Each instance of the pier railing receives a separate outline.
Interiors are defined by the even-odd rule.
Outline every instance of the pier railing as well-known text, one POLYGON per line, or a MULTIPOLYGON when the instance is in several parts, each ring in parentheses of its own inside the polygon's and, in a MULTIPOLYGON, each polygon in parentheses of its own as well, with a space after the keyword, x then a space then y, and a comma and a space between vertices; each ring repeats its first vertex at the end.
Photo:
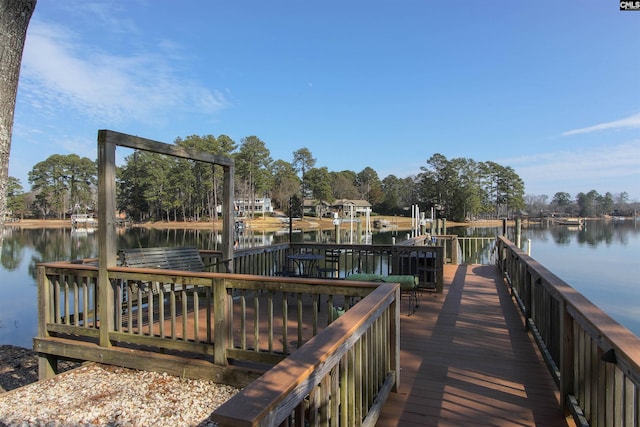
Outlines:
POLYGON ((275 245, 237 250, 234 255, 234 273, 271 276, 290 271, 291 267, 288 260, 288 256, 301 253, 318 255, 317 266, 324 269, 323 276, 328 278, 343 279, 355 273, 390 275, 417 275, 423 285, 435 288, 437 292, 442 292, 443 282, 444 246, 426 245, 420 242, 412 246, 389 245, 352 245, 297 243, 275 245))
POLYGON ((110 299, 101 299, 106 294, 98 285, 99 268, 91 263, 56 262, 38 265, 39 332, 33 347, 40 355, 40 374, 43 379, 55 374, 57 361, 61 358, 98 362, 139 369, 160 371, 179 376, 208 379, 247 388, 243 394, 261 393, 266 406, 247 411, 247 401, 234 409, 234 403, 224 407, 220 422, 244 422, 247 416, 258 419, 296 420, 296 425, 328 418, 341 421, 341 425, 371 425, 390 390, 396 387, 399 376, 399 285, 313 278, 267 276, 122 267, 107 268, 110 299), (269 387, 247 386, 263 374, 262 382, 285 376, 296 380, 270 383, 269 387), (105 327, 109 342, 104 344, 105 327))
POLYGON ((213 419, 223 426, 257 426, 300 425, 373 426, 390 391, 397 390, 399 378, 399 291, 397 287, 379 286, 368 296, 302 347, 248 386, 214 412, 213 419))
MULTIPOLYGON (((563 407, 572 412, 578 424, 594 426, 640 425, 640 339, 618 323, 583 296, 532 258, 528 256, 506 238, 500 237, 497 241, 497 265, 501 269, 526 321, 526 327, 532 332, 552 374, 559 388, 563 407)), ((613 289, 618 283, 602 283, 602 286, 613 289)))
POLYGON ((495 265, 495 249, 497 240, 495 236, 490 237, 456 237, 455 239, 458 249, 457 264, 470 264, 491 265, 495 265))
MULTIPOLYGON (((228 358, 277 361, 301 346, 334 320, 339 310, 347 310, 369 294, 378 285, 307 278, 272 277, 121 267, 109 268, 109 279, 113 287, 113 330, 108 333, 111 343, 143 346, 149 348, 180 351, 204 355, 213 355, 213 344, 221 354, 216 363, 225 365, 228 358)), ((54 337, 89 340, 97 338, 102 323, 97 308, 100 304, 96 267, 61 263, 39 265, 39 295, 40 323, 39 338, 54 337)))
POLYGON ((406 241, 411 246, 420 246, 441 247, 443 263, 456 265, 463 264, 495 265, 495 249, 496 237, 492 236, 478 237, 478 236, 438 235, 428 236, 422 235, 406 241))

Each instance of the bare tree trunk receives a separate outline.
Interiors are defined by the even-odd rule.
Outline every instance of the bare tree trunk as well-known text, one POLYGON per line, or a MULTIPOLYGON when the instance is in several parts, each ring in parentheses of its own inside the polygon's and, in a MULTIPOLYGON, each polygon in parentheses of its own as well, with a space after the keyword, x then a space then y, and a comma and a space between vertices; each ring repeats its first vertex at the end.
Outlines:
POLYGON ((0 0, 0 131, 0 227, 4 225, 6 206, 6 197, 8 178, 8 167, 13 123, 20 68, 28 24, 35 8, 37 0, 0 0))

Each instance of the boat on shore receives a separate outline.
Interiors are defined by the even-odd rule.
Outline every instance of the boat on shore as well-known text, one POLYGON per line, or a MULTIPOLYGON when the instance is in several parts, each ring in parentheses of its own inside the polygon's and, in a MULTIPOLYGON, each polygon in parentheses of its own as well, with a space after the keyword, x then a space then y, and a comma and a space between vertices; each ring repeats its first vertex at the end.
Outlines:
POLYGON ((390 221, 389 221, 385 219, 377 219, 373 221, 373 227, 376 229, 384 229, 390 227, 391 225, 390 221))

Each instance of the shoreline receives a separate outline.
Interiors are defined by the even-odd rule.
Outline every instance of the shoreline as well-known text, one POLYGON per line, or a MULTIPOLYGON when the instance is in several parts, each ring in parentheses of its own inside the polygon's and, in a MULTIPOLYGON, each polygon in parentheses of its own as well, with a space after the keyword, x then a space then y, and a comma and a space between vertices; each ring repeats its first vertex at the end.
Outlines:
MULTIPOLYGON (((202 221, 198 222, 182 221, 161 221, 138 223, 132 223, 129 227, 160 229, 202 229, 222 230, 222 220, 217 221, 202 221)), ((73 228, 69 219, 25 219, 17 221, 5 223, 5 227, 30 229, 43 228, 73 228)), ((250 220, 244 219, 248 230, 271 231, 276 231, 288 228, 288 224, 275 217, 267 217, 250 220)), ((324 218, 306 217, 302 219, 294 221, 293 229, 306 231, 315 230, 334 230, 332 218, 324 218)), ((374 216, 372 220, 386 220, 390 225, 389 229, 406 230, 411 230, 411 218, 407 217, 387 216, 374 216)), ((447 221, 447 227, 494 227, 502 225, 502 220, 484 220, 469 222, 459 222, 447 221)), ((348 228, 350 223, 343 223, 341 228, 348 228)), ((515 223, 511 220, 507 224, 515 223)))

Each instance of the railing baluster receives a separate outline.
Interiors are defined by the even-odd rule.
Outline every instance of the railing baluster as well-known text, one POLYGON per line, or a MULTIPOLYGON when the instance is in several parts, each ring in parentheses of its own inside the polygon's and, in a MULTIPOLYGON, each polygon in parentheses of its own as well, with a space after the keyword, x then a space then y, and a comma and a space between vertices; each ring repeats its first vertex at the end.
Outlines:
POLYGON ((180 297, 182 305, 182 310, 181 314, 182 318, 182 340, 185 341, 188 339, 188 321, 187 323, 188 318, 187 313, 188 315, 188 296, 185 289, 185 285, 182 285, 180 293, 180 297))
POLYGON ((89 279, 85 277, 82 281, 83 297, 83 312, 84 316, 83 325, 85 328, 89 328, 89 290, 88 281, 89 279))
POLYGON ((158 293, 158 303, 159 301, 158 307, 159 315, 158 313, 159 321, 159 335, 161 338, 165 338, 165 301, 166 299, 164 289, 165 288, 161 287, 158 293))
POLYGON ((297 344, 296 348, 300 348, 303 343, 303 326, 304 328, 302 316, 303 312, 302 293, 297 293, 297 299, 296 297, 297 305, 297 344))
POLYGON ((79 301, 80 296, 79 295, 78 276, 73 275, 73 325, 79 326, 80 321, 79 314, 79 301))
MULTIPOLYGON (((148 324, 148 335, 153 337, 154 333, 154 297, 155 299, 154 292, 150 286, 148 294, 147 314, 148 324)), ((162 285, 161 283, 158 285, 159 289, 162 285)))
POLYGON ((268 350, 271 354, 274 350, 273 346, 274 332, 274 291, 270 290, 269 289, 267 297, 267 309, 268 313, 267 317, 268 333, 268 350))
POLYGON ((171 320, 170 324, 171 334, 171 338, 176 341, 177 338, 177 312, 176 297, 175 292, 176 294, 175 284, 172 284, 170 294, 170 312, 171 320))
POLYGON ((64 309, 64 324, 69 325, 70 323, 70 310, 69 305, 70 307, 69 294, 69 276, 64 274, 63 279, 63 287, 64 309))
POLYGON ((193 288, 192 292, 193 298, 193 314, 192 316, 194 320, 193 324, 194 342, 198 343, 200 342, 199 333, 199 313, 200 309, 199 304, 199 296, 196 288, 193 288))
POLYGON ((288 297, 287 292, 283 292, 282 295, 282 334, 283 354, 288 354, 288 297))
MULTIPOLYGON (((132 296, 132 289, 131 282, 127 282, 127 296, 128 300, 127 309, 127 331, 128 333, 132 333, 133 329, 133 306, 134 302, 132 296)), ((98 292, 95 293, 98 294, 98 292)))
POLYGON ((141 287, 142 286, 138 286, 137 293, 138 298, 137 299, 137 321, 138 319, 137 327, 137 331, 138 335, 142 335, 143 331, 142 324, 143 326, 143 293, 141 287))
MULTIPOLYGON (((116 303, 113 305, 116 311, 115 316, 115 324, 114 326, 116 331, 122 331, 123 327, 123 313, 122 309, 123 299, 123 293, 122 282, 117 281, 115 292, 116 303)), ((85 308, 84 310, 85 316, 88 312, 87 308, 85 303, 85 308)))
POLYGON ((240 327, 241 339, 240 346, 242 350, 247 350, 246 337, 246 298, 245 291, 243 288, 240 292, 241 309, 240 318, 240 327))
POLYGON ((312 336, 316 336, 318 332, 318 321, 319 315, 318 317, 319 309, 319 301, 320 297, 319 294, 314 293, 313 295, 312 293, 312 308, 311 306, 312 314, 312 336))
POLYGON ((254 326, 254 339, 253 337, 254 345, 254 351, 259 352, 260 350, 260 345, 259 341, 260 333, 259 322, 260 324, 259 311, 259 295, 257 290, 254 290, 254 314, 253 318, 254 326))

